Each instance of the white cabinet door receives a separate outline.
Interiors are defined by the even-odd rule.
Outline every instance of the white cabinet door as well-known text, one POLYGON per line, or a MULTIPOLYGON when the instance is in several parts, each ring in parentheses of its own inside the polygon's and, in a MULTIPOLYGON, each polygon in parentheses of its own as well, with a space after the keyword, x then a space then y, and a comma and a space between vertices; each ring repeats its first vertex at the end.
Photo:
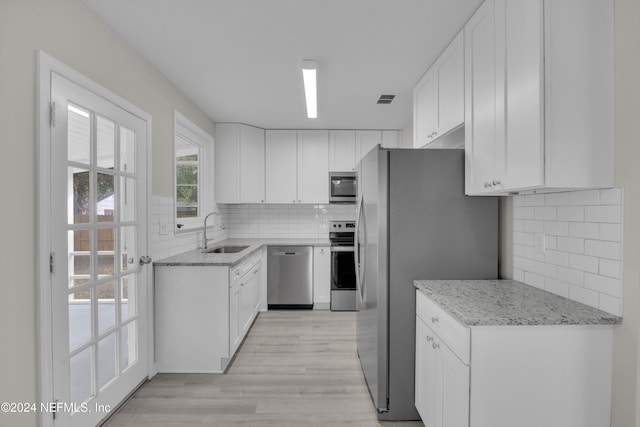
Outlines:
POLYGON ((329 138, 327 130, 298 130, 298 158, 297 197, 298 203, 310 203, 327 204, 329 201, 329 187, 328 183, 329 161, 329 138))
POLYGON ((436 407, 438 411, 437 420, 435 424, 444 427, 469 427, 470 383, 470 368, 461 362, 449 348, 440 341, 434 343, 437 351, 436 384, 441 385, 438 390, 436 407))
MULTIPOLYGON (((265 130, 251 126, 244 125, 240 125, 240 166, 238 176, 240 192, 239 203, 265 203, 265 139, 265 130)), ((224 157, 220 161, 225 162, 224 157)))
POLYGON ((416 318, 416 346, 415 369, 415 405, 422 420, 426 426, 436 426, 436 397, 437 391, 436 364, 436 353, 432 346, 435 335, 419 318, 416 318))
POLYGON ((465 175, 467 194, 480 194, 492 191, 491 184, 502 179, 504 174, 505 121, 504 106, 504 67, 499 66, 504 63, 504 37, 499 37, 500 31, 496 28, 504 24, 504 0, 487 0, 478 10, 465 26, 465 175), (501 15, 502 19, 495 19, 501 15))
POLYGON ((297 203, 297 132, 294 130, 267 130, 265 135, 266 187, 266 203, 297 203))
POLYGON ((261 300, 261 285, 262 279, 261 281, 262 271, 262 264, 258 264, 254 269, 252 273, 254 277, 253 285, 252 289, 253 295, 253 307, 252 309, 253 313, 252 317, 255 317, 256 313, 260 310, 261 300))
POLYGON ((330 283, 331 255, 329 247, 314 247, 314 273, 313 294, 314 308, 329 308, 331 287, 330 283))
POLYGON ((229 354, 233 355, 237 349, 242 339, 241 326, 240 320, 241 316, 241 297, 242 287, 240 282, 238 282, 230 288, 229 301, 229 345, 230 349, 229 354))
POLYGON ((257 277, 252 271, 244 275, 241 281, 240 308, 240 330, 241 340, 245 336, 252 322, 255 306, 255 291, 257 284, 257 277))
POLYGON ((356 133, 356 164, 360 162, 363 157, 371 150, 376 146, 382 144, 382 132, 378 130, 357 130, 356 133))
POLYGON ((239 123, 220 123, 216 124, 215 135, 215 200, 219 203, 239 203, 239 184, 238 180, 239 172, 239 123))
POLYGON ((400 137, 401 139, 401 135, 400 131, 394 130, 382 130, 382 147, 387 148, 400 148, 401 144, 400 137))
POLYGON ((435 117, 436 121, 434 139, 447 133, 464 123, 464 31, 461 31, 455 38, 438 59, 435 65, 435 79, 437 82, 437 87, 435 91, 436 106, 435 117))
POLYGON ((435 130, 435 116, 436 112, 435 108, 436 88, 435 75, 431 68, 422 78, 414 89, 414 137, 413 142, 414 148, 420 148, 432 142, 435 130))
POLYGON ((543 185, 544 158, 543 87, 544 58, 543 13, 543 1, 518 0, 505 2, 506 42, 506 117, 508 121, 506 128, 505 151, 505 173, 503 185, 507 188, 523 188, 543 185))
POLYGON ((355 131, 351 130, 329 130, 330 145, 329 152, 330 157, 329 164, 329 170, 333 172, 355 171, 356 163, 356 142, 355 131))

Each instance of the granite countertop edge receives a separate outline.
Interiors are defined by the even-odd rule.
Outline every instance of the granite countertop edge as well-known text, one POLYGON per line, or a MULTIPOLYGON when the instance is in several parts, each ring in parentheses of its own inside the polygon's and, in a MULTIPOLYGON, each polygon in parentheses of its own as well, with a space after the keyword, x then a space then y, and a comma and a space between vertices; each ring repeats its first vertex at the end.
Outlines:
POLYGON ((329 239, 315 238, 288 239, 276 238, 253 239, 247 238, 232 238, 209 244, 209 248, 213 248, 221 246, 242 246, 247 245, 249 247, 239 252, 226 254, 203 253, 201 248, 188 251, 153 262, 154 267, 167 267, 190 266, 194 267, 227 266, 231 266, 242 262, 256 251, 266 246, 316 246, 329 247, 330 243, 329 239))
POLYGON ((513 280, 415 280, 413 286, 465 326, 482 326, 497 325, 510 326, 555 325, 616 325, 622 323, 622 317, 617 316, 535 287, 513 280))

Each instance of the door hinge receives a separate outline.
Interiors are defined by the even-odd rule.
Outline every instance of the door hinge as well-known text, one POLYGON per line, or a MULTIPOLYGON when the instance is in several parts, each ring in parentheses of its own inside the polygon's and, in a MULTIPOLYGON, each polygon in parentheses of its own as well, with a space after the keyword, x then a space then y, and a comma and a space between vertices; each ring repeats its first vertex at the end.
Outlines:
POLYGON ((56 106, 55 102, 51 102, 50 105, 49 117, 50 119, 50 127, 55 127, 56 123, 55 110, 56 112, 56 106))
POLYGON ((50 273, 53 275, 55 275, 55 252, 51 252, 50 255, 50 273))

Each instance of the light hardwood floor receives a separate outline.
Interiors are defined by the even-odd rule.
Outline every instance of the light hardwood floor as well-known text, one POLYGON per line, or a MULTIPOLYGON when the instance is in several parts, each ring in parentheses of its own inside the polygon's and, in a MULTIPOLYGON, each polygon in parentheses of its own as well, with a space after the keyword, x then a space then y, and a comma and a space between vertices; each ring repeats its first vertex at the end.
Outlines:
POLYGON ((396 426, 406 427, 423 426, 422 422, 381 423, 376 420, 372 403, 360 368, 355 346, 355 312, 303 311, 270 311, 260 313, 227 374, 160 374, 144 385, 107 425, 111 427, 148 426, 168 427, 173 426, 396 426))

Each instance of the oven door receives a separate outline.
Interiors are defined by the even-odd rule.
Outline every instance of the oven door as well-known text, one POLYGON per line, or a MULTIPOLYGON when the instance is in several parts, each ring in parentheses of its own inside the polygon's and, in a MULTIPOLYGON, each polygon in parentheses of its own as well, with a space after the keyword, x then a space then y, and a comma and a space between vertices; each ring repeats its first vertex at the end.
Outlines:
POLYGON ((330 203, 356 203, 357 189, 356 174, 349 172, 341 172, 339 173, 329 173, 330 180, 329 185, 329 199, 330 203))
POLYGON ((354 247, 350 246, 338 246, 334 247, 331 247, 331 290, 356 290, 356 282, 354 256, 354 247))

